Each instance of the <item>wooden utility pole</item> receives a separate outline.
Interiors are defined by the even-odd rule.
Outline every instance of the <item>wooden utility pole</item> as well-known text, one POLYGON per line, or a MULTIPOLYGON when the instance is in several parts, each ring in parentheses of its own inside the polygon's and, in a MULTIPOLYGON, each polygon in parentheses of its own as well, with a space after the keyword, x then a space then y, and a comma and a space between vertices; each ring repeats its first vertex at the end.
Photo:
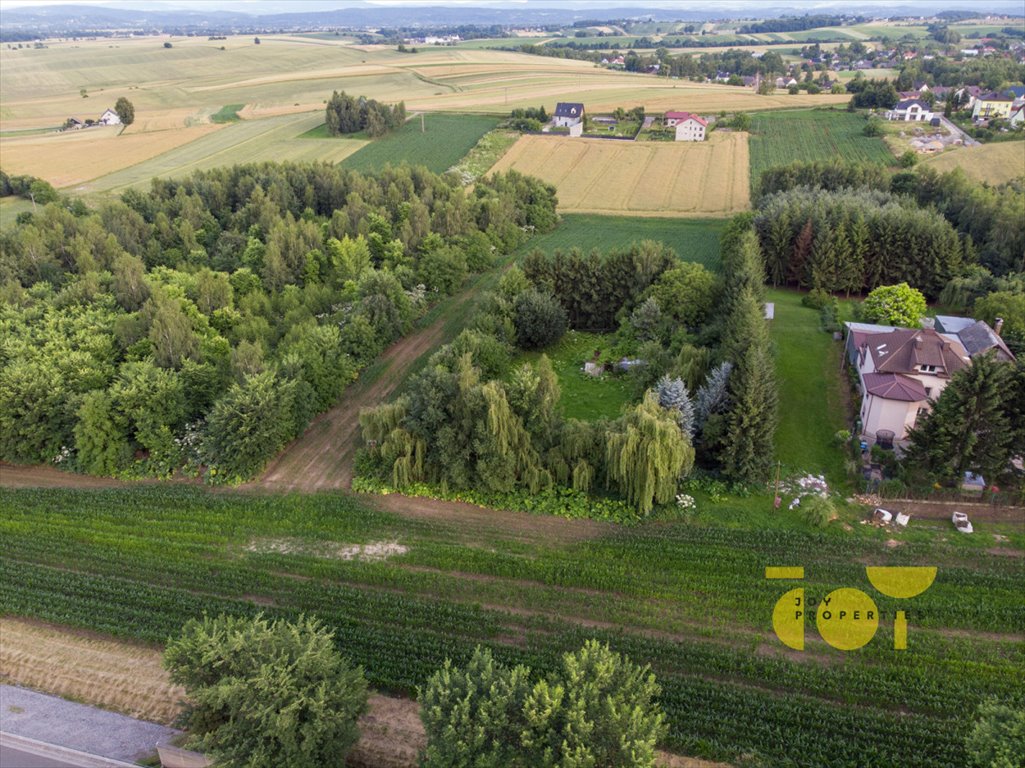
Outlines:
POLYGON ((421 121, 421 132, 425 134, 425 116, 423 112, 420 113, 421 121))
POLYGON ((781 462, 777 461, 777 470, 775 482, 774 499, 773 506, 774 510, 779 508, 782 500, 779 495, 780 476, 781 466, 781 462))

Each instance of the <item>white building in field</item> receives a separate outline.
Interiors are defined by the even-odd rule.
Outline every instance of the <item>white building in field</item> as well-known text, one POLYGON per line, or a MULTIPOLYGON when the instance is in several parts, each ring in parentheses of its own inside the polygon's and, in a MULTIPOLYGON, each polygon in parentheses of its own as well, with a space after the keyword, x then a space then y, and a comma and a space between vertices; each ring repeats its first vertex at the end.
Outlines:
POLYGON ((929 106, 926 102, 918 99, 909 99, 900 101, 893 109, 887 111, 886 116, 887 120, 910 121, 918 122, 923 121, 927 122, 931 121, 934 115, 929 106))
POLYGON ((561 102, 557 103, 552 122, 555 127, 571 127, 576 125, 582 123, 584 115, 584 105, 581 103, 570 103, 561 102))
POLYGON ((106 109, 97 121, 98 124, 107 125, 120 125, 122 121, 117 113, 111 109, 106 109))
POLYGON ((669 127, 675 127, 675 141, 704 141, 706 134, 707 122, 697 115, 687 112, 671 111, 664 114, 664 126, 669 127))

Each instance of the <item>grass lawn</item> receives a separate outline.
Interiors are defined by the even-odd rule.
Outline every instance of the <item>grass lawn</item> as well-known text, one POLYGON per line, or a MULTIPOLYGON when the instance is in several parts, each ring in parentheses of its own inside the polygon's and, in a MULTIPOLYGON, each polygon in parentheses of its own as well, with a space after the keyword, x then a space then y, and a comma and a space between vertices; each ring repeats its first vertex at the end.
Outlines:
POLYGON ((613 216, 585 214, 563 214, 560 226, 555 231, 533 238, 529 245, 530 249, 537 248, 547 252, 578 247, 587 252, 594 248, 604 251, 627 246, 638 240, 650 239, 664 242, 674 249, 681 259, 700 263, 716 271, 720 268, 719 253, 719 237, 728 220, 722 219, 695 219, 613 216))
POLYGON ((845 484, 844 453, 836 444, 833 437, 838 430, 847 428, 845 391, 846 381, 840 367, 842 346, 819 328, 819 311, 801 306, 802 292, 783 290, 769 290, 767 299, 775 304, 775 317, 770 323, 770 331, 777 350, 777 371, 780 393, 780 423, 776 433, 776 452, 783 465, 783 473, 808 472, 825 475, 833 487, 845 484))
MULTIPOLYGON (((631 387, 626 377, 607 374, 597 378, 582 372, 583 363, 593 358, 596 349, 607 350, 612 336, 570 330, 559 342, 542 353, 549 357, 558 376, 562 392, 560 401, 566 417, 590 421, 603 417, 614 418, 619 415, 624 405, 631 401, 631 387)), ((542 352, 530 352, 518 356, 513 366, 526 361, 533 362, 540 358, 542 352)))
POLYGON ((855 162, 873 162, 891 166, 897 161, 880 137, 866 137, 861 133, 866 123, 861 114, 838 110, 794 110, 752 113, 751 135, 749 143, 751 189, 756 190, 762 170, 799 161, 827 161, 837 159, 855 162))
POLYGON ((31 212, 33 209, 32 201, 14 196, 7 196, 0 198, 0 229, 4 229, 15 224, 17 216, 23 212, 31 212))
MULTIPOLYGON (((301 134, 298 138, 303 139, 333 139, 340 138, 329 133, 326 123, 321 124, 301 134)), ((367 136, 362 132, 349 134, 344 137, 350 139, 356 138, 367 140, 367 136)))
POLYGON ((421 119, 415 116, 399 129, 373 141, 344 160, 342 166, 359 171, 376 171, 388 164, 397 165, 406 162, 425 166, 433 172, 441 173, 458 163, 474 146, 484 134, 496 127, 499 118, 476 115, 447 114, 430 114, 425 117, 425 132, 421 133, 421 119))

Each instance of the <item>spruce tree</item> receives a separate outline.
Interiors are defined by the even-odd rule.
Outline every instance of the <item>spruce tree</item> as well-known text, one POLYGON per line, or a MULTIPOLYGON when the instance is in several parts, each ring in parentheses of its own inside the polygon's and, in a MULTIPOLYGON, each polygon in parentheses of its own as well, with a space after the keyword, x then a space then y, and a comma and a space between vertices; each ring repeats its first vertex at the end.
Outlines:
POLYGON ((671 378, 667 373, 656 383, 655 390, 661 407, 674 413, 681 430, 691 439, 694 435, 694 407, 685 383, 679 378, 671 378))
POLYGON ((821 227, 815 235, 806 270, 807 280, 813 288, 832 292, 835 288, 837 264, 834 234, 830 227, 821 227))
POLYGON ((842 272, 841 279, 841 287, 849 297, 852 292, 858 292, 864 284, 865 276, 865 263, 866 255, 870 246, 870 233, 864 217, 860 212, 855 212, 848 224, 847 230, 850 243, 850 254, 849 259, 842 272))
POLYGON ((730 408, 723 417, 721 440, 718 455, 724 474, 738 482, 756 482, 765 479, 772 463, 775 430, 778 422, 778 395, 773 358, 767 344, 756 344, 748 347, 738 360, 730 377, 729 390, 730 408))
POLYGON ((803 285, 805 278, 806 264, 810 257, 814 241, 814 231, 812 219, 808 218, 794 242, 793 251, 790 261, 788 277, 788 282, 794 285, 803 285))
POLYGON ((729 379, 733 367, 732 363, 727 361, 722 363, 709 374, 704 383, 698 390, 696 394, 695 413, 695 425, 698 430, 702 430, 710 416, 721 411, 726 405, 729 392, 729 379))
POLYGON ((908 463, 942 482, 958 483, 968 470, 992 480, 1007 472, 1015 439, 1015 427, 1006 408, 1015 394, 1014 369, 1011 365, 998 361, 992 353, 973 357, 972 364, 954 374, 929 413, 921 416, 909 435, 910 445, 907 454, 908 463))

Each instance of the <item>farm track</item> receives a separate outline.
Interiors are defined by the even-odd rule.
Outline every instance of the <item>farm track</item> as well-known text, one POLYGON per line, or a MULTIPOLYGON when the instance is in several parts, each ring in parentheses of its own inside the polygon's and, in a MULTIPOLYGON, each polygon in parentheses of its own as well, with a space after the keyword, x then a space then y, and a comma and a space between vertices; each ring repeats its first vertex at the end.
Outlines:
POLYGON ((381 403, 393 393, 415 362, 438 345, 444 333, 445 318, 440 318, 429 326, 396 342, 384 352, 384 369, 372 383, 362 386, 358 381, 336 406, 316 417, 303 434, 274 459, 259 479, 243 487, 289 492, 312 492, 347 489, 351 486, 353 461, 356 449, 360 410, 381 403))
MULTIPOLYGON (((316 417, 304 433, 275 457, 259 479, 246 484, 241 488, 304 493, 349 489, 352 481, 355 453, 357 448, 360 410, 385 402, 404 381, 420 360, 432 352, 444 341, 449 318, 443 310, 434 321, 420 330, 393 343, 371 368, 371 377, 365 372, 356 383, 349 387, 335 406, 316 417)), ((476 301, 485 283, 486 273, 475 278, 472 284, 457 295, 445 300, 452 307, 476 301)), ((491 270, 503 270, 506 261, 502 261, 491 270)))

